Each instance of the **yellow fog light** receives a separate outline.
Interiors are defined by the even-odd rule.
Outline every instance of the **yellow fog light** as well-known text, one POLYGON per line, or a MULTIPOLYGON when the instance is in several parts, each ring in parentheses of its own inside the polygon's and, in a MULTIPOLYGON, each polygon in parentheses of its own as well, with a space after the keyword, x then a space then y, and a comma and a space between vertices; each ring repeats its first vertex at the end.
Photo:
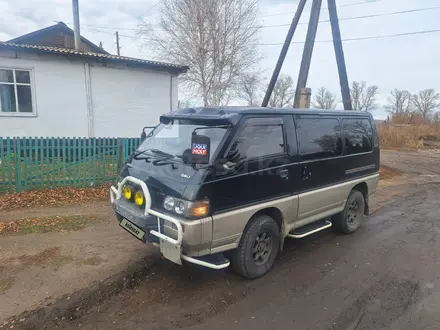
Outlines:
POLYGON ((144 197, 142 192, 141 191, 137 191, 135 194, 135 199, 134 197, 135 203, 136 205, 141 206, 144 204, 144 197))
POLYGON ((128 200, 130 200, 132 197, 132 191, 130 187, 128 186, 124 186, 123 191, 124 197, 128 200))

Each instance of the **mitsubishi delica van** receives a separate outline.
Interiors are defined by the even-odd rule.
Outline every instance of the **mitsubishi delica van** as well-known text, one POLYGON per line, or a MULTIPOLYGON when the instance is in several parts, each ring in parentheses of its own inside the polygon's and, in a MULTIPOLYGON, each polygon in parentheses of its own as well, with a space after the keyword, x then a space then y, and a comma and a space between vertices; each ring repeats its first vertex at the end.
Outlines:
POLYGON ((120 225, 140 241, 157 245, 165 258, 177 264, 189 263, 220 270, 231 265, 236 272, 248 279, 260 277, 270 270, 286 238, 299 239, 333 226, 345 235, 355 232, 369 212, 369 200, 376 188, 379 178, 379 143, 373 118, 368 112, 238 107, 210 108, 184 108, 161 116, 160 123, 145 135, 145 139, 122 167, 117 186, 111 187, 111 202, 120 225))

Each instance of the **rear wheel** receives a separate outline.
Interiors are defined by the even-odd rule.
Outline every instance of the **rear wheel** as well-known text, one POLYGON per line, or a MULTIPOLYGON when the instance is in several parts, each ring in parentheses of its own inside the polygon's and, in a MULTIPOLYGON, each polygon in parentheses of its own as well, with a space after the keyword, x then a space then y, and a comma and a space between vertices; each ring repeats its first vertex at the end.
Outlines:
POLYGON ((234 270, 242 276, 249 279, 257 278, 262 276, 270 270, 278 253, 280 244, 280 230, 274 219, 266 215, 261 215, 250 221, 244 232, 237 249, 231 252, 231 265, 234 270))
POLYGON ((363 194, 359 191, 353 189, 350 193, 345 206, 344 211, 332 217, 332 221, 335 228, 339 231, 345 234, 350 234, 357 230, 363 221, 365 208, 365 202, 363 194))

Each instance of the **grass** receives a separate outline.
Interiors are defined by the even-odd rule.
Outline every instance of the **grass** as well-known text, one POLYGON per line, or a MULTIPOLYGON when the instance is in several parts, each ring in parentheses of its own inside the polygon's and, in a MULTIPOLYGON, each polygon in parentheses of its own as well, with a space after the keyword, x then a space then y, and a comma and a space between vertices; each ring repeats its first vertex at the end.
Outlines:
POLYGON ((96 218, 92 216, 79 215, 81 216, 58 216, 43 218, 33 218, 13 220, 11 221, 0 222, 0 235, 23 234, 57 232, 67 232, 80 230, 96 218))
POLYGON ((378 127, 380 142, 382 147, 409 149, 420 149, 428 145, 427 141, 429 140, 440 141, 440 126, 437 124, 427 124, 405 125, 381 124, 378 127))
POLYGON ((0 279, 0 295, 4 293, 11 288, 14 282, 14 279, 12 278, 8 278, 4 279, 0 279))

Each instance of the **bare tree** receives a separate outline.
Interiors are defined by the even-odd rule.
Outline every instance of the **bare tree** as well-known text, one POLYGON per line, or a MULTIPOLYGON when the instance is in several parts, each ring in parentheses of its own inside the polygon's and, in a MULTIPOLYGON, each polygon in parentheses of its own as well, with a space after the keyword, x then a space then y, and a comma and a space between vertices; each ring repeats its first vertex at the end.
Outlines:
POLYGON ((293 103, 295 95, 295 91, 293 78, 289 75, 280 75, 275 85, 270 99, 269 100, 269 107, 284 107, 293 106, 293 103))
POLYGON ((440 112, 438 111, 434 113, 432 117, 432 121, 435 123, 440 123, 440 112))
POLYGON ((177 108, 179 109, 186 108, 190 108, 194 106, 192 102, 191 101, 187 99, 188 100, 178 100, 177 108))
POLYGON ((418 92, 420 93, 412 95, 412 99, 414 106, 415 110, 421 115, 422 115, 425 120, 429 120, 433 112, 440 107, 440 94, 436 93, 434 89, 427 89, 418 92))
POLYGON ((388 98, 388 104, 384 107, 390 114, 395 115, 400 115, 407 116, 411 114, 413 109, 412 108, 412 96, 410 92, 406 90, 401 90, 395 89, 390 92, 390 96, 388 98))
POLYGON ((377 96, 379 92, 378 90, 378 86, 376 85, 367 86, 367 83, 364 81, 359 82, 353 81, 350 91, 353 106, 353 110, 362 111, 370 111, 374 110, 377 106, 377 96))
POLYGON ((246 74, 241 77, 236 87, 236 93, 239 98, 245 100, 248 106, 259 106, 262 100, 261 91, 261 78, 259 73, 252 73, 250 74, 246 74))
POLYGON ((316 95, 314 96, 314 100, 311 105, 315 108, 324 109, 335 109, 337 105, 339 102, 336 101, 336 95, 334 94, 329 90, 324 87, 320 87, 317 91, 316 95))
POLYGON ((162 59, 176 63, 188 65, 191 69, 180 78, 185 88, 190 92, 203 99, 204 105, 226 105, 233 95, 234 87, 240 77, 254 67, 261 58, 257 48, 259 26, 258 21, 258 0, 161 0, 161 19, 159 23, 159 31, 146 22, 141 23, 138 34, 146 38, 144 45, 153 51, 162 59))

